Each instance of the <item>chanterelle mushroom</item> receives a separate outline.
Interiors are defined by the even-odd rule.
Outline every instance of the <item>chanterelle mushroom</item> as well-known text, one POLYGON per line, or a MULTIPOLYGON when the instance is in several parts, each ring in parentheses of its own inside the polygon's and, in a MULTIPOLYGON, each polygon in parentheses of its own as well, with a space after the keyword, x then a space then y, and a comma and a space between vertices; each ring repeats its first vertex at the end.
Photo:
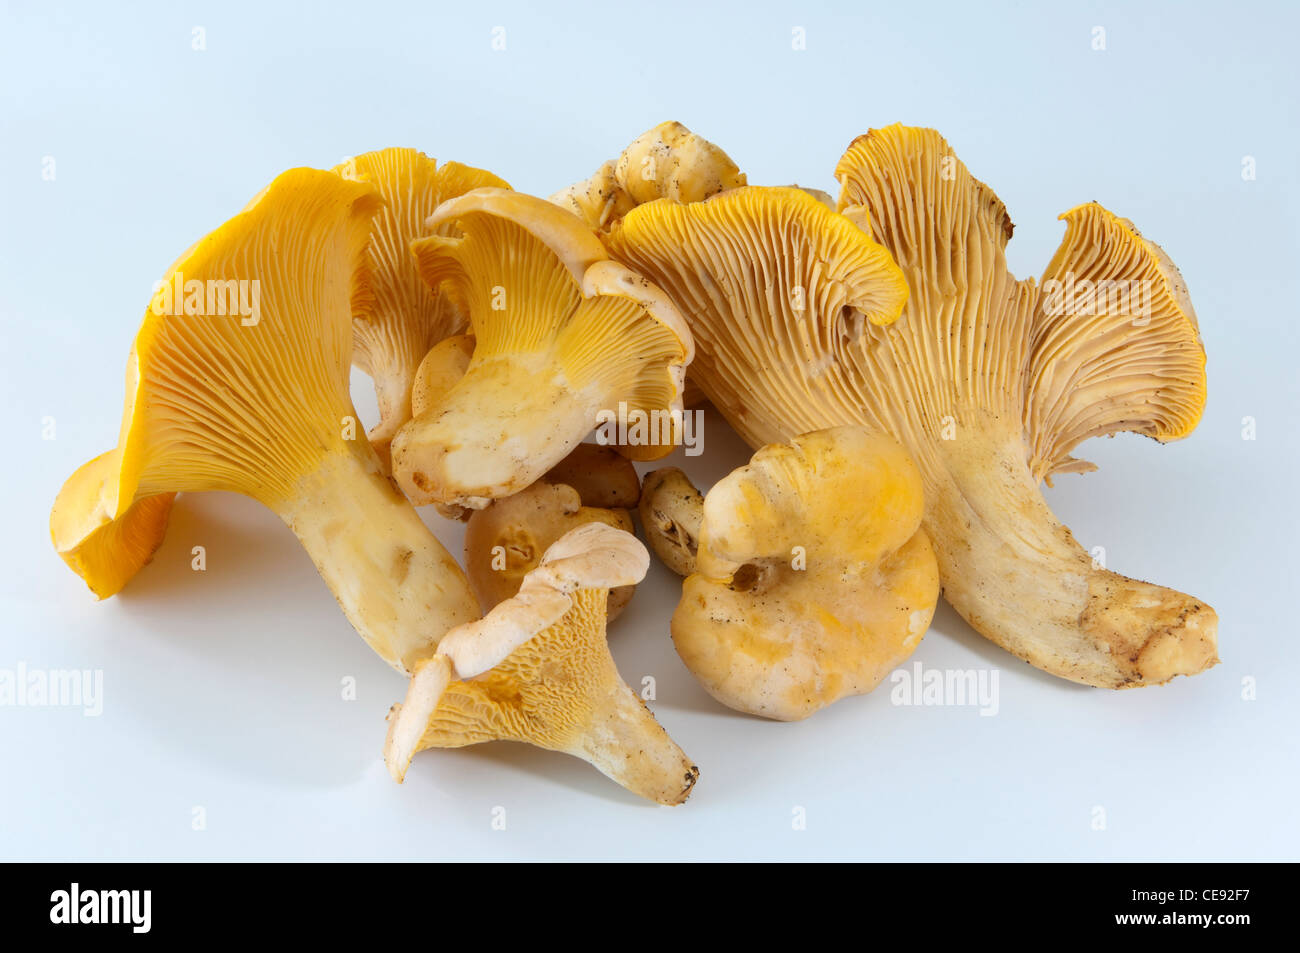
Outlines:
MULTIPOLYGON (((632 462, 615 447, 593 443, 579 443, 544 475, 546 482, 567 484, 577 490, 584 506, 627 509, 635 507, 640 499, 640 479, 632 462)), ((474 338, 468 334, 447 339, 430 351, 420 366, 412 392, 412 406, 416 417, 435 409, 442 397, 466 372, 474 347, 474 338)))
POLYGON ((909 450, 925 478, 926 528, 935 547, 946 597, 978 632, 1052 674, 1104 688, 1144 685, 1203 670, 1216 662, 1216 614, 1200 600, 1101 569, 1054 517, 1039 493, 1036 476, 1069 467, 1064 453, 1085 436, 1127 428, 1167 440, 1189 431, 1204 400, 1203 357, 1183 285, 1169 261, 1122 221, 1096 211, 1071 216, 1072 229, 1048 277, 1071 270, 1095 278, 1149 280, 1142 293, 1148 322, 1107 304, 1104 319, 1077 309, 1046 314, 1048 299, 1032 281, 1016 281, 1005 267, 1004 248, 1012 227, 1002 203, 953 156, 946 142, 934 131, 895 126, 858 138, 838 164, 843 213, 868 231, 855 237, 824 219, 831 214, 778 190, 740 190, 692 207, 659 202, 633 210, 609 238, 614 254, 663 286, 690 319, 699 351, 691 372, 715 405, 753 446, 836 424, 861 424, 892 434, 909 450), (861 272, 852 250, 878 249, 872 237, 890 251, 910 283, 911 295, 896 322, 904 296, 892 278, 861 272))
POLYGON ((162 540, 170 500, 177 491, 225 490, 250 496, 272 509, 296 533, 355 628, 381 657, 403 671, 431 653, 444 631, 479 615, 464 574, 383 472, 373 449, 357 427, 348 387, 352 333, 350 304, 364 289, 362 259, 379 197, 370 186, 316 170, 300 169, 281 174, 245 210, 192 247, 172 266, 162 287, 186 287, 185 311, 150 306, 135 340, 128 365, 126 403, 118 447, 83 466, 65 484, 52 508, 51 529, 57 551, 101 599, 115 593, 144 565, 162 540), (214 292, 246 283, 258 288, 259 312, 252 324, 209 306, 214 292))
MULTIPOLYGON (((552 195, 548 200, 573 212, 598 231, 608 230, 625 214, 638 205, 662 198, 678 202, 701 201, 720 192, 745 185, 746 176, 722 149, 675 121, 668 121, 654 127, 635 139, 616 160, 607 161, 588 179, 574 184, 552 195)), ((694 408, 704 402, 704 395, 688 376, 683 390, 682 404, 694 408)), ((824 193, 817 193, 825 198, 833 209, 835 203, 824 193)))
POLYGON ((607 415, 626 432, 624 452, 637 460, 665 456, 680 439, 682 380, 694 350, 689 330, 667 297, 650 282, 610 259, 595 234, 573 215, 541 199, 497 189, 480 189, 443 204, 429 224, 458 223, 464 234, 459 238, 430 237, 412 242, 423 278, 465 305, 476 342, 465 374, 426 412, 404 425, 393 443, 393 473, 411 500, 477 508, 527 487, 568 454, 607 415))
POLYGON ((634 536, 601 523, 589 523, 567 533, 547 550, 539 566, 525 577, 517 595, 499 604, 480 621, 468 623, 445 635, 436 657, 421 663, 412 677, 405 701, 392 711, 384 758, 394 778, 401 781, 415 752, 429 748, 459 747, 494 740, 520 741, 583 758, 629 791, 666 805, 684 802, 699 772, 619 675, 605 640, 605 602, 608 589, 641 581, 648 566, 648 553, 634 536))
POLYGON ((938 569, 930 542, 921 526, 923 503, 921 475, 906 453, 892 438, 857 427, 841 427, 796 437, 790 444, 769 445, 756 452, 750 463, 716 483, 705 497, 695 571, 686 580, 671 627, 680 657, 714 697, 732 708, 780 720, 799 720, 845 696, 869 692, 916 648, 930 623, 939 594, 938 569))
MULTIPOLYGON (((484 612, 516 593, 524 576, 538 565, 548 547, 571 529, 588 522, 602 522, 631 533, 635 530, 629 509, 638 503, 641 483, 632 463, 611 447, 583 442, 536 483, 521 492, 494 502, 483 509, 466 511, 465 555, 467 574, 484 612)), ((635 586, 613 588, 608 599, 607 620, 614 621, 634 596, 635 586)))
MULTIPOLYGON (((370 183, 385 201, 371 223, 371 240, 366 253, 365 293, 355 302, 353 362, 373 379, 381 418, 367 435, 387 468, 390 442, 400 426, 411 418, 410 394, 417 366, 435 344, 462 331, 468 318, 451 301, 421 280, 408 245, 412 239, 431 234, 424 222, 443 201, 481 187, 509 188, 508 184, 489 172, 453 162, 441 164, 413 148, 391 148, 358 155, 332 170, 346 178, 370 183)), ((450 236, 456 232, 450 223, 443 223, 435 233, 450 236)))
MULTIPOLYGON (((484 612, 517 593, 524 577, 537 566, 549 547, 573 528, 590 522, 601 522, 629 533, 633 533, 633 524, 628 510, 586 505, 578 491, 568 484, 540 481, 519 493, 494 502, 485 509, 472 511, 465 532, 465 568, 472 587, 484 612)), ((611 622, 629 602, 635 590, 635 586, 623 586, 610 591, 607 618, 611 622)))
POLYGON ((1064 239, 1043 274, 1033 322, 1026 375, 1025 427, 1030 443, 1030 467, 1034 477, 1050 480, 1052 473, 1090 471, 1094 465, 1068 457, 1071 450, 1086 438, 1128 430, 1165 442, 1187 436, 1197 425, 1206 402, 1206 358, 1189 294, 1177 268, 1159 246, 1144 239, 1130 221, 1118 217, 1094 202, 1060 215, 1067 224, 1064 239))
MULTIPOLYGON (((616 447, 590 443, 581 443, 542 477, 546 482, 567 484, 577 491, 584 507, 626 510, 636 506, 640 495, 640 479, 631 461, 616 447)), ((469 335, 459 335, 445 340, 431 350, 419 367, 412 390, 411 403, 414 415, 420 416, 436 408, 443 395, 465 374, 474 349, 474 338, 469 335)), ((453 519, 468 520, 476 510, 453 504, 435 504, 441 514, 453 519)), ((616 593, 610 605, 623 606, 616 593)), ((612 607, 611 618, 617 613, 612 607)))
POLYGON ((546 482, 567 484, 576 490, 584 506, 607 508, 630 509, 636 507, 640 497, 640 479, 633 464, 614 447, 591 443, 580 443, 562 460, 549 470, 545 476, 546 482))
POLYGON ((700 201, 719 192, 746 184, 746 177, 722 149, 692 132, 679 122, 668 121, 660 124, 635 139, 617 159, 604 163, 594 175, 551 196, 550 201, 576 214, 594 229, 608 228, 634 206, 662 198, 683 202, 700 201))
POLYGON ((669 467, 650 472, 644 479, 638 509, 644 533, 651 549, 667 567, 679 575, 686 576, 694 572, 703 515, 704 497, 679 468, 669 467))

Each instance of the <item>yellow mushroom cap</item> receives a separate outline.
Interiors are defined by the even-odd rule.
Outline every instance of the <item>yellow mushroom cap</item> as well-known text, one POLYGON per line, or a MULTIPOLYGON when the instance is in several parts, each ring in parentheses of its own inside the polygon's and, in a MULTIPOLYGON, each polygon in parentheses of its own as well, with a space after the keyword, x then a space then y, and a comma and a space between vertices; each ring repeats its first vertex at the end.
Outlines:
POLYGON ((746 177, 722 149, 675 121, 669 121, 660 124, 635 139, 617 160, 615 174, 620 185, 638 205, 661 198, 681 203, 699 202, 723 191, 746 185, 746 177))
POLYGON ((481 620, 448 632, 437 656, 416 668, 405 701, 391 713, 384 757, 395 779, 402 780, 412 757, 418 750, 464 746, 494 740, 520 741, 583 758, 631 792, 666 805, 684 801, 699 773, 618 673, 605 640, 605 602, 608 589, 641 581, 648 567, 648 553, 635 537, 602 523, 588 523, 569 532, 548 549, 539 566, 526 576, 517 595, 499 604, 481 620))
POLYGON ((113 594, 145 563, 161 541, 172 495, 179 490, 224 490, 242 493, 272 506, 291 494, 299 478, 332 450, 343 448, 341 422, 352 410, 346 382, 352 338, 349 325, 321 321, 322 301, 341 283, 343 301, 360 293, 365 279, 355 272, 379 198, 370 187, 315 170, 297 169, 282 174, 233 219, 196 244, 169 269, 146 313, 128 361, 126 403, 118 447, 81 468, 63 487, 52 511, 51 528, 56 549, 101 598, 113 594), (233 300, 249 305, 247 314, 230 310, 233 300), (294 244, 283 247, 289 232, 294 244))
POLYGON ((599 239, 573 215, 541 199, 500 190, 481 189, 442 205, 430 224, 455 221, 464 233, 458 238, 427 237, 412 243, 424 279, 465 304, 476 345, 464 376, 432 407, 403 427, 393 445, 394 474, 412 500, 477 507, 527 487, 570 452, 606 416, 654 424, 644 441, 624 449, 630 456, 651 458, 667 454, 680 438, 682 381, 693 352, 692 335, 668 298, 650 282, 609 259, 599 239))
POLYGON ((780 720, 801 719, 847 695, 867 693, 914 650, 930 623, 939 593, 938 568, 922 524, 923 498, 921 475, 904 449, 891 438, 856 427, 838 427, 759 449, 750 463, 721 480, 705 496, 695 572, 687 578, 671 625, 674 642, 685 663, 714 697, 732 708, 780 720))
POLYGON ((509 185, 490 172, 450 161, 442 164, 413 148, 388 148, 353 157, 332 170, 343 177, 372 185, 384 201, 371 226, 371 238, 364 261, 366 294, 354 302, 354 363, 374 380, 381 418, 368 435, 382 458, 387 463, 388 445, 398 428, 411 418, 410 395, 417 366, 433 346, 464 329, 467 318, 452 301, 421 280, 409 247, 410 240, 431 234, 455 235, 454 225, 446 222, 432 231, 425 222, 443 201, 482 187, 509 189, 509 185))
POLYGON ((365 297, 367 272, 362 263, 379 197, 370 186, 319 170, 299 169, 278 176, 245 210, 192 247, 173 266, 146 314, 129 361, 126 405, 118 447, 76 472, 60 492, 51 515, 51 528, 57 550, 101 598, 118 590, 143 565, 161 540, 172 497, 178 491, 224 490, 248 496, 271 508, 298 537, 354 628, 381 657, 402 672, 433 653, 444 632, 478 613, 464 574, 388 477, 358 426, 349 391, 353 303, 365 297))
POLYGON ((118 480, 120 473, 120 452, 116 449, 102 454, 83 465, 70 477, 61 490, 51 513, 51 534, 57 552, 100 600, 114 595, 150 561, 165 536, 175 493, 163 493, 134 500, 118 515, 118 480))
POLYGON ((633 464, 614 447, 591 443, 580 443, 566 457, 549 470, 545 477, 547 482, 565 484, 576 490, 583 506, 626 510, 636 506, 640 497, 640 478, 633 464))
POLYGON ((643 483, 638 509, 643 532, 651 549, 669 569, 681 576, 687 576, 694 572, 703 517, 703 496, 679 468, 669 467, 649 472, 643 483))

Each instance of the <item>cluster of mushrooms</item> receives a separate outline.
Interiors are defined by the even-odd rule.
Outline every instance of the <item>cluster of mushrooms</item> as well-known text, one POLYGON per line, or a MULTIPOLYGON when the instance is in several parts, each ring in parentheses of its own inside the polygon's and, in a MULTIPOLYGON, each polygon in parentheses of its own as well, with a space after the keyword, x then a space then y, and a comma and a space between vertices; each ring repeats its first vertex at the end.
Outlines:
POLYGON ((895 125, 858 137, 836 165, 840 198, 797 187, 752 186, 724 151, 673 122, 644 133, 592 176, 544 200, 515 191, 491 173, 400 148, 367 153, 331 170, 295 169, 278 176, 243 211, 186 251, 168 271, 192 283, 259 281, 261 314, 253 325, 197 305, 175 315, 148 311, 129 356, 124 418, 116 448, 83 465, 61 489, 50 518, 55 549, 100 599, 113 595, 153 558, 177 491, 233 490, 268 505, 300 539, 351 623, 377 654, 410 678, 406 698, 390 712, 384 759, 399 781, 416 752, 507 738, 582 757, 632 792, 667 805, 685 800, 699 772, 616 671, 605 630, 649 568, 632 514, 657 557, 685 578, 670 633, 684 664, 723 705, 776 720, 801 719, 844 696, 869 692, 914 650, 929 626, 940 592, 978 632, 1021 659, 1064 679, 1109 689, 1161 683, 1215 664, 1217 615, 1195 597, 1106 571, 1045 505, 1039 482, 1092 467, 1069 454, 1085 438, 1127 430, 1168 442, 1192 431, 1205 405, 1205 355, 1187 290, 1173 262, 1129 222, 1092 203, 1065 213, 1066 236, 1040 282, 1013 278, 1003 255, 1013 229, 1005 207, 933 130, 895 125), (662 459, 680 442, 683 409, 708 400, 757 453, 702 496, 679 469, 639 474, 632 462, 662 459), (1141 318, 1097 293, 1082 306, 1060 307, 1042 289, 1068 279, 1074 288, 1146 288, 1141 318), (670 424, 614 447, 589 442, 598 420, 614 408, 670 424), (467 522, 464 571, 423 523, 416 504, 467 522), (353 363, 374 379, 381 418, 359 438, 348 384, 353 363))

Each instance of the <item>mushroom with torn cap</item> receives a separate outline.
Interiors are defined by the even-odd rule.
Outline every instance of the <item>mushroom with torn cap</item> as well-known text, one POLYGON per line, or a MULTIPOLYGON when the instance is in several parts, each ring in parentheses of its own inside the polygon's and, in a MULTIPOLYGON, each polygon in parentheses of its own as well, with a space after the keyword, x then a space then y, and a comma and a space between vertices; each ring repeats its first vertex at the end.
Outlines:
MULTIPOLYGON (((495 501, 484 509, 472 511, 465 532, 465 568, 472 587, 484 612, 517 593, 526 574, 536 567, 549 547, 573 528, 587 523, 601 522, 631 534, 634 528, 630 514, 626 509, 588 506, 578 491, 570 485, 542 480, 517 494, 495 501)), ((630 585, 613 588, 608 599, 607 620, 613 621, 631 599, 636 587, 630 585)))
POLYGON ((609 258, 598 238, 573 215, 541 199, 497 189, 480 189, 443 204, 429 223, 457 222, 464 235, 458 238, 429 237, 412 242, 423 278, 465 304, 476 343, 464 375, 425 412, 404 425, 393 444, 393 473, 411 500, 476 508, 526 488, 566 456, 607 414, 651 423, 644 441, 620 449, 632 459, 654 459, 668 454, 681 437, 681 394, 685 368, 694 354, 690 331, 667 297, 650 282, 609 258))
POLYGON ((430 748, 458 747, 496 740, 520 741, 582 758, 631 792, 662 804, 679 804, 687 798, 700 773, 618 673, 605 640, 605 601, 608 590, 641 581, 650 556, 635 536, 601 523, 588 523, 569 532, 549 548, 537 568, 526 575, 517 595, 499 604, 480 620, 457 627, 443 638, 438 655, 421 663, 412 676, 405 701, 391 711, 384 758, 393 777, 401 782, 415 753, 430 748))
POLYGON ((269 507, 296 533, 354 627, 380 656, 403 672, 431 653, 444 631, 479 615, 465 575, 389 480, 364 434, 358 434, 348 386, 352 333, 350 303, 365 292, 363 257, 379 198, 371 186, 318 170, 298 169, 281 174, 239 214, 190 248, 168 271, 188 283, 259 282, 261 314, 251 327, 220 313, 161 314, 151 306, 134 341, 128 365, 126 401, 118 446, 82 467, 63 485, 50 516, 56 550, 101 599, 115 594, 148 560, 163 538, 172 497, 179 491, 223 490, 246 495, 269 507))

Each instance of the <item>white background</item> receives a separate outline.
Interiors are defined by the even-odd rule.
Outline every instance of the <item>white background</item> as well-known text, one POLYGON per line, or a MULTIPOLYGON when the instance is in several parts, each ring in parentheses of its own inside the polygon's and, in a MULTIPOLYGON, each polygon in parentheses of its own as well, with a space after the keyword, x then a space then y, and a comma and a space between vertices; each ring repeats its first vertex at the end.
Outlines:
MULTIPOLYGON (((6 426, 0 566, 0 667, 103 669, 104 712, 0 707, 0 858, 464 858, 1297 859, 1296 627, 1297 91, 1293 7, 1196 4, 1007 4, 985 13, 965 4, 551 4, 133 4, 130 11, 6 2, 0 21, 0 382, 6 426), (1093 198, 1133 220, 1178 262, 1193 294, 1209 356, 1209 403, 1198 431, 1168 447, 1128 435, 1080 448, 1100 472, 1061 478, 1047 498, 1085 547, 1104 546, 1111 568, 1197 594, 1220 612, 1220 667, 1162 688, 1115 693, 1067 684, 1009 658, 943 606, 913 660, 935 667, 998 670, 1000 712, 891 706, 888 686, 792 725, 750 719, 715 705, 675 657, 666 626, 680 583, 657 564, 610 638, 627 681, 656 676, 658 717, 703 770, 692 800, 676 810, 646 805, 576 759, 509 744, 419 755, 403 787, 391 783, 380 759, 385 714, 405 686, 353 633, 292 535, 255 503, 227 495, 183 495, 158 558, 120 596, 98 604, 50 548, 47 510, 66 475, 117 438, 125 357, 154 280, 180 250, 230 216, 279 171, 396 144, 492 169, 523 190, 544 194, 586 175, 647 127, 673 117, 724 146, 756 184, 798 183, 832 190, 834 162, 854 135, 897 120, 940 128, 972 171, 1001 195, 1018 227, 1008 255, 1017 275, 1038 275, 1063 233, 1056 214, 1093 198), (189 570, 192 546, 207 547, 207 572, 189 570), (340 680, 356 677, 358 700, 341 701, 340 680), (1255 418, 1258 439, 1242 440, 1244 417, 1255 418), (505 27, 506 49, 492 50, 493 27, 505 27), (506 808, 506 830, 490 828, 496 806, 506 808), (194 807, 206 811, 206 830, 191 829, 194 807), (1256 679, 1257 700, 1243 700, 1244 678, 1256 679)), ((708 419, 703 456, 686 467, 706 487, 749 455, 718 418, 708 419)), ((454 553, 460 526, 425 515, 454 553)), ((353 381, 363 417, 375 413, 365 378, 353 381)))

